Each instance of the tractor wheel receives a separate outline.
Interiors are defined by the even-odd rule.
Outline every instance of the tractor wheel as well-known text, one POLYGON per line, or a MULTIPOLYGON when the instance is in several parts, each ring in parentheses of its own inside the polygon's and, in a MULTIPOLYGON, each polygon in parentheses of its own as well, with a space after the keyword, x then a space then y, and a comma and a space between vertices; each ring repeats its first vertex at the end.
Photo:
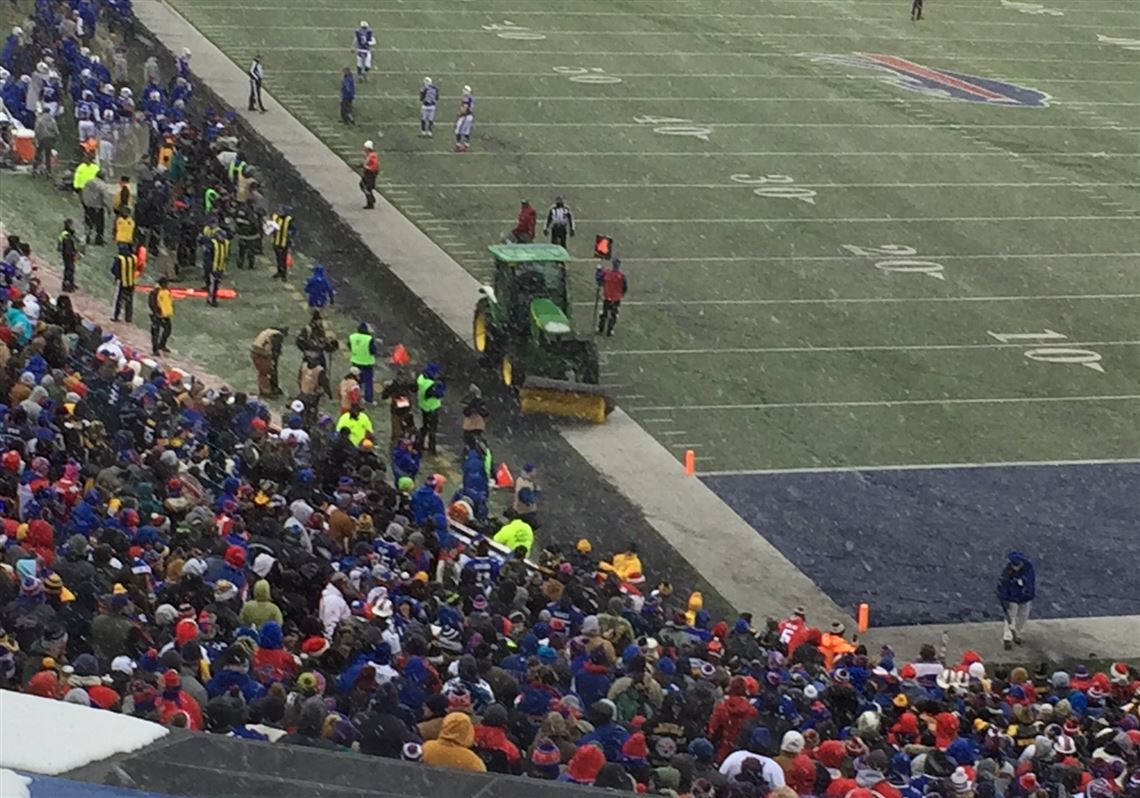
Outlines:
POLYGON ((580 343, 580 347, 576 355, 576 362, 574 366, 575 379, 579 382, 594 385, 600 383, 600 371, 598 349, 593 341, 586 340, 580 343))
POLYGON ((504 353, 499 362, 500 376, 502 383, 507 387, 516 390, 521 387, 525 379, 525 375, 519 361, 511 353, 504 353))
POLYGON ((486 298, 482 298, 478 302, 475 309, 473 319, 473 345, 476 352, 484 356, 489 355, 493 349, 490 304, 486 298))

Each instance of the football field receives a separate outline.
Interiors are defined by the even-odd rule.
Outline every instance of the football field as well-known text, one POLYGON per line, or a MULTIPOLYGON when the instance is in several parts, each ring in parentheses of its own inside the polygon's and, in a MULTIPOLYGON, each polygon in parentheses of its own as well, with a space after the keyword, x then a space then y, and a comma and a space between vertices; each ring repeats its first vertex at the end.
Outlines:
MULTIPOLYGON (((925 20, 912 23, 907 0, 574 0, 562 8, 516 0, 426 0, 372 3, 361 0, 175 0, 172 4, 241 66, 261 52, 270 93, 348 161, 357 164, 363 139, 378 141, 382 193, 476 276, 490 276, 486 245, 500 241, 525 197, 543 213, 560 194, 577 216, 572 283, 578 327, 587 331, 594 303, 593 234, 612 235, 631 282, 616 336, 602 341, 603 378, 623 408, 678 457, 691 448, 706 482, 841 602, 860 596, 828 564, 864 545, 887 556, 923 530, 961 531, 999 547, 1083 534, 1094 557, 1098 538, 1136 545, 1115 522, 1140 510, 1133 485, 1140 456, 1140 16, 1134 4, 1094 0, 927 0, 925 20), (379 39, 374 72, 357 89, 355 129, 338 123, 339 70, 353 64, 352 31, 365 19, 379 39), (477 99, 472 152, 451 153, 451 128, 463 84, 470 84, 477 99), (440 85, 442 98, 435 138, 418 137, 418 88, 425 75, 440 85), (868 478, 885 493, 867 501, 868 478)), ((1135 611, 1136 596, 1080 588, 1046 615, 1135 611)), ((921 565, 936 579, 945 555, 933 550, 921 565)), ((1091 563, 1093 573, 1118 567, 1107 550, 1091 563)), ((924 606, 900 609, 900 617, 924 618, 924 606)))

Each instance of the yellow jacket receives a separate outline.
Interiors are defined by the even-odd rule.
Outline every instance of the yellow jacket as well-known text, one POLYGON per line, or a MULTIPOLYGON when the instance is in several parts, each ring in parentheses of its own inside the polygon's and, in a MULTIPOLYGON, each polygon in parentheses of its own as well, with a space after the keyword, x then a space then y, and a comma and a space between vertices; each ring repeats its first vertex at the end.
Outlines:
POLYGON ((472 772, 486 772, 486 765, 471 749, 475 742, 474 730, 470 717, 460 712, 454 712, 445 716, 437 739, 428 741, 423 744, 423 762, 428 765, 472 772))

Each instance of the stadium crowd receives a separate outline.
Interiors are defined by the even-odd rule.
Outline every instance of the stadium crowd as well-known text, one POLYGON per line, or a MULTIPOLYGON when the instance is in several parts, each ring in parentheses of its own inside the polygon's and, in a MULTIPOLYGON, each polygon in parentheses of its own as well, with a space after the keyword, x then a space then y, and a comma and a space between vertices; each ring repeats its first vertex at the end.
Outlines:
MULTIPOLYGON (((970 651, 952 663, 928 645, 911 661, 888 649, 869 653, 834 622, 821 631, 798 609, 784 620, 712 619, 697 592, 686 596, 647 582, 634 546, 599 560, 585 538, 568 552, 551 545, 507 551, 448 523, 447 512, 484 530, 532 528, 517 512, 480 522, 462 488, 446 507, 438 479, 392 478, 369 450, 317 424, 273 430, 267 408, 255 398, 205 390, 189 376, 146 367, 140 354, 108 335, 91 350, 66 295, 52 299, 33 284, 28 293, 9 287, 3 323, 0 485, 3 561, 0 577, 0 687, 200 731, 482 771, 668 795, 854 798, 1140 796, 1140 678, 1123 662, 1100 671, 990 666, 970 651)), ((537 524, 537 490, 523 487, 515 495, 526 516, 537 524)), ((483 474, 483 456, 473 447, 470 462, 483 474)))
MULTIPOLYGON (((502 518, 491 500, 496 475, 477 389, 464 399, 462 485, 445 500, 443 478, 421 473, 420 448, 404 416, 417 383, 403 376, 380 397, 392 403, 394 455, 384 458, 350 409, 346 424, 295 403, 278 430, 258 397, 208 390, 190 375, 162 369, 112 335, 94 342, 66 296, 45 293, 17 236, 9 236, 0 273, 5 285, 0 333, 0 549, 0 687, 203 732, 360 753, 433 765, 666 795, 795 798, 1069 798, 1140 798, 1140 677, 1123 662, 1098 671, 994 666, 968 651, 952 660, 929 644, 917 652, 866 651, 840 623, 807 618, 798 608, 785 619, 712 618, 701 598, 646 579, 635 545, 601 556, 587 538, 566 551, 542 539, 535 469, 526 469, 502 518)), ((132 241, 172 252, 184 268, 204 246, 208 269, 227 228, 256 255, 268 211, 225 117, 210 111, 199 126, 184 115, 191 88, 187 53, 165 88, 148 65, 140 103, 93 72, 101 63, 83 50, 97 25, 91 0, 76 0, 66 14, 48 0, 37 0, 32 39, 14 32, 1 56, 7 70, 42 70, 81 103, 110 104, 98 114, 140 114, 152 131, 152 157, 124 211, 139 227, 132 241)), ((3 87, 4 105, 21 118, 50 104, 42 95, 29 108, 30 75, 22 97, 3 87)), ((97 214, 84 214, 92 246, 103 237, 97 214)), ((1028 603, 1033 596, 1007 591, 1002 600, 1028 603)))

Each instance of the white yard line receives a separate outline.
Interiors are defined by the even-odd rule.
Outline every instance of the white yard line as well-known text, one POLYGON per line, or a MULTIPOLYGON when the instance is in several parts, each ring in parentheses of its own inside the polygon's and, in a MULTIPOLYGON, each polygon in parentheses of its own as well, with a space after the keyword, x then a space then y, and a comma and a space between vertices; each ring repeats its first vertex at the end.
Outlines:
MULTIPOLYGON (((767 354, 792 354, 931 351, 1030 349, 1039 344, 1021 342, 1013 343, 902 345, 818 346, 752 347, 695 348, 683 349, 644 349, 606 350, 609 357, 621 356, 672 356, 746 354, 752 355, 767 354)), ((1066 340, 1064 344, 1066 348, 1077 348, 1123 346, 1140 346, 1140 340, 1070 342, 1066 340)))
MULTIPOLYGON (((636 257, 622 258, 623 262, 633 263, 748 262, 805 262, 828 261, 832 262, 867 261, 865 257, 849 254, 837 255, 809 256, 678 256, 654 258, 640 258, 636 257)), ((923 260, 1042 260, 1088 258, 1140 258, 1140 252, 1111 252, 1107 253, 997 253, 975 254, 942 254, 922 255, 923 260)), ((597 262, 592 258, 573 259, 577 262, 597 262)))
MULTIPOLYGON (((998 157, 1009 160, 1011 155, 1004 150, 999 152, 928 152, 920 151, 908 152, 886 151, 834 152, 802 151, 728 151, 706 152, 673 152, 656 150, 652 151, 541 151, 520 152, 513 155, 529 157, 547 156, 552 157, 618 157, 622 158, 641 157, 653 158, 670 157, 681 157, 696 160, 726 157, 765 157, 769 156, 822 158, 827 157, 910 157, 916 158, 947 157, 975 158, 998 157)), ((1095 151, 1071 152, 1020 152, 1018 157, 1081 158, 1140 158, 1140 152, 1115 152, 1095 151)), ((501 158, 504 154, 498 151, 474 150, 458 156, 450 150, 412 150, 417 158, 433 156, 453 158, 461 157, 465 159, 479 156, 501 158)))
MULTIPOLYGON (((963 303, 982 302, 1076 301, 1131 300, 1140 299, 1140 293, 1123 293, 1119 294, 1078 294, 986 296, 922 297, 868 297, 822 298, 758 299, 721 299, 705 300, 683 299, 655 300, 623 300, 622 307, 643 306, 709 305, 746 306, 873 304, 963 303)), ((573 305, 584 307, 592 306, 592 302, 577 302, 573 305)))
MULTIPOLYGON (((1053 180, 1046 182, 924 182, 826 183, 796 182, 794 186, 802 188, 837 188, 841 189, 896 188, 990 188, 1083 187, 1140 187, 1140 182, 1060 182, 1053 180)), ((558 190, 573 190, 676 189, 713 189, 736 190, 747 189, 748 185, 722 181, 714 183, 558 183, 558 190)), ((411 188, 484 189, 551 188, 549 181, 536 183, 519 182, 499 183, 402 183, 393 185, 411 188)))
POLYGON ((1068 403, 1087 402, 1140 402, 1140 394, 1124 395, 1100 395, 1033 397, 996 397, 845 401, 803 402, 788 402, 764 404, 720 404, 635 406, 630 409, 634 412, 694 411, 780 410, 785 409, 874 407, 1006 404, 1068 403))
MULTIPOLYGON (((336 0, 317 1, 302 0, 295 3, 286 1, 283 5, 267 6, 233 5, 208 5, 190 4, 188 10, 203 8, 209 9, 266 10, 279 12, 293 8, 308 10, 319 8, 322 12, 339 9, 352 12, 399 13, 398 9, 381 9, 374 6, 356 6, 344 5, 336 0)), ((423 9, 419 4, 405 12, 421 13, 426 12, 449 14, 465 13, 503 16, 508 19, 510 14, 519 15, 537 13, 558 17, 565 15, 560 11, 538 12, 472 8, 465 11, 458 11, 453 3, 437 9, 423 9)), ((1087 7, 1082 4, 1078 6, 1079 13, 1135 14, 1134 9, 1113 6, 1087 7)), ((965 3, 955 2, 953 8, 964 10, 1005 12, 1002 8, 991 3, 965 3)), ((673 16, 672 10, 662 11, 660 0, 645 0, 647 6, 652 6, 643 15, 662 15, 673 16)), ((898 9, 898 0, 860 0, 859 7, 878 5, 898 9)), ((797 0, 796 6, 819 4, 834 8, 837 0, 797 0)), ((730 17, 736 15, 710 12, 703 13, 682 14, 678 16, 695 16, 703 18, 730 17)), ((583 16, 602 15, 606 12, 567 12, 583 16)), ((755 7, 753 2, 744 2, 745 7, 755 7)), ((902 17, 895 17, 890 21, 898 21, 902 17)), ((638 17, 643 14, 632 12, 638 17)), ((173 3, 176 7, 182 3, 173 3)))
MULTIPOLYGON (((328 5, 317 2, 305 5, 306 10, 318 10, 321 15, 341 13, 351 15, 362 13, 373 14, 439 14, 453 17, 462 15, 495 16, 514 21, 514 17, 551 17, 558 19, 573 17, 596 18, 628 18, 640 22, 654 22, 653 16, 667 16, 670 20, 679 18, 749 20, 806 20, 835 21, 833 16, 797 14, 717 13, 688 13, 673 11, 622 12, 612 11, 562 11, 460 9, 462 8, 434 9, 413 8, 409 9, 353 7, 337 3, 328 5)), ((963 25, 984 27, 1005 26, 1023 28, 1027 22, 1037 21, 1043 24, 1055 24, 1051 18, 1007 20, 946 19, 940 18, 939 25, 963 25)), ((280 6, 250 5, 220 5, 195 3, 192 10, 225 10, 279 12, 283 10, 280 6)), ((899 17, 845 17, 844 22, 851 21, 868 24, 898 23, 899 17)), ((1065 22, 1061 25, 1067 29, 1089 29, 1104 31, 1104 25, 1065 22)), ((305 30, 334 31, 342 33, 350 26, 305 26, 305 30)), ((297 30, 297 25, 258 25, 258 30, 297 30)), ((382 33, 396 29, 381 25, 378 32, 382 33)), ((1004 13, 1000 7, 992 7, 988 10, 1004 13)), ((292 5, 287 3, 283 8, 287 11, 292 5)), ((711 32, 707 35, 719 35, 711 32)))
MULTIPOLYGON (((865 224, 885 224, 931 222, 944 223, 970 223, 997 224, 1001 223, 1097 221, 1118 222, 1140 220, 1139 216, 1108 216, 1084 215, 1080 216, 946 217, 941 216, 919 217, 844 217, 800 218, 777 217, 739 218, 657 218, 575 219, 578 224, 618 225, 665 224, 846 224, 852 223, 865 224)), ((449 223, 461 225, 495 224, 500 225, 513 223, 514 219, 488 218, 473 219, 444 219, 449 223)))
MULTIPOLYGON (((622 31, 598 29, 592 30, 551 30, 542 32, 547 36, 581 36, 593 39, 602 36, 635 37, 684 37, 689 40, 699 37, 766 40, 770 38, 787 39, 807 38, 812 39, 831 39, 888 40, 894 43, 900 39, 897 33, 882 33, 844 32, 826 33, 814 31, 778 32, 743 31, 696 34, 690 31, 622 31)), ((1056 45, 1103 48, 1105 44, 1094 39, 1062 40, 1048 40, 968 37, 964 38, 940 38, 939 43, 994 43, 1006 46, 1033 46, 1056 45)), ((441 34, 460 34, 467 37, 482 36, 497 36, 500 31, 468 28, 417 27, 386 27, 381 34, 398 34, 402 37, 415 34, 436 37, 441 34)), ((312 50, 307 47, 295 47, 283 42, 279 45, 267 43, 247 45, 253 49, 264 51, 287 50, 312 50)), ((226 29, 221 26, 202 25, 201 29, 209 34, 226 29)), ((286 26, 287 30, 309 30, 308 25, 286 26)), ((346 45, 339 48, 326 48, 348 53, 351 48, 346 45)), ((351 26, 341 29, 347 36, 351 31, 351 26)), ((280 8, 266 8, 279 13, 280 8)))
MULTIPOLYGON (((702 121, 700 125, 711 129, 724 128, 787 128, 804 129, 827 128, 858 129, 926 129, 957 130, 1017 130, 1028 129, 1055 130, 1140 131, 1140 127, 1127 127, 1103 123, 1095 124, 1061 124, 1057 125, 1043 124, 958 124, 938 122, 910 123, 821 123, 789 122, 736 122, 702 121)), ((653 125, 633 121, 627 122, 548 122, 517 120, 478 122, 480 127, 569 128, 605 129, 620 128, 644 129, 647 133, 653 130, 653 125)), ((329 99, 338 98, 338 94, 298 95, 303 97, 329 99)), ((1133 85, 1134 81, 1117 81, 1133 85)), ((329 127, 330 131, 338 132, 336 128, 329 127)))
POLYGON ((932 464, 875 465, 761 469, 699 471, 700 476, 729 476, 832 473, 867 472, 945 470, 987 469, 992 468, 1089 466, 1096 465, 1129 465, 1140 464, 1140 459, 1123 458, 1117 459, 1099 459, 1050 460, 932 464))

